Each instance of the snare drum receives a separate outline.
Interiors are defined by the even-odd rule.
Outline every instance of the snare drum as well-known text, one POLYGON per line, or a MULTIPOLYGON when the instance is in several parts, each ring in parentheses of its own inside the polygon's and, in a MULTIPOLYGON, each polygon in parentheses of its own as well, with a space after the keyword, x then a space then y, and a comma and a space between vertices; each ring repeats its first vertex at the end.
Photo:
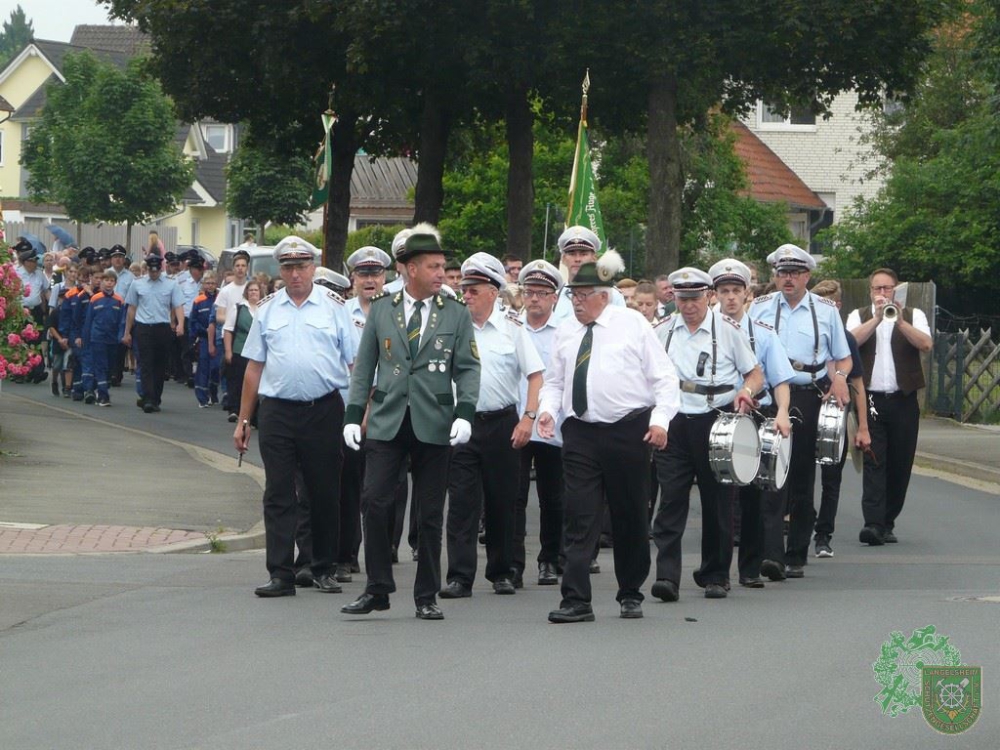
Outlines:
POLYGON ((817 464, 824 465, 838 465, 841 460, 846 439, 846 410, 841 408, 834 399, 823 402, 819 413, 815 454, 817 464))
POLYGON ((766 491, 776 491, 781 490, 785 483, 789 472, 792 442, 792 433, 787 438, 782 436, 776 427, 776 420, 772 418, 766 420, 760 425, 759 432, 761 447, 761 455, 760 468, 754 484, 766 491))
POLYGON ((760 440, 754 420, 748 416, 737 413, 722 413, 716 420, 711 430, 709 440, 709 460, 714 475, 720 483, 741 486, 751 483, 756 476, 760 462, 760 440))

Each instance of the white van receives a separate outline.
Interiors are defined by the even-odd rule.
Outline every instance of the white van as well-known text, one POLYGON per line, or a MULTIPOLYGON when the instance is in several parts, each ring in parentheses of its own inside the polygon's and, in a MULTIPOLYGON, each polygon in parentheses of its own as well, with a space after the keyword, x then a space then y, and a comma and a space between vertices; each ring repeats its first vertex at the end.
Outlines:
POLYGON ((233 268, 233 258, 236 252, 245 250, 250 256, 250 262, 248 272, 249 277, 261 272, 265 273, 272 279, 279 278, 279 268, 278 263, 273 254, 275 246, 256 246, 251 248, 237 247, 223 250, 220 256, 218 264, 218 271, 220 278, 233 268))

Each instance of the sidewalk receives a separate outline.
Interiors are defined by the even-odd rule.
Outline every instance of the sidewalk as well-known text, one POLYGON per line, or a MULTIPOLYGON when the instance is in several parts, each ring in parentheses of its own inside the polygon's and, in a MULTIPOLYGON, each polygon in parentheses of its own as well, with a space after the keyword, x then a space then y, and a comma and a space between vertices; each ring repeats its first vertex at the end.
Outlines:
POLYGON ((980 488, 1000 495, 1000 426, 964 425, 948 419, 933 417, 926 417, 921 420, 915 464, 919 467, 996 485, 992 488, 980 488))
POLYGON ((233 458, 138 430, 79 416, 66 409, 41 406, 6 389, 0 399, 2 438, 0 442, 0 553, 76 553, 122 551, 190 551, 210 548, 208 534, 217 535, 231 550, 254 546, 260 534, 253 533, 249 543, 242 534, 260 524, 262 469, 247 463, 237 472, 233 458))

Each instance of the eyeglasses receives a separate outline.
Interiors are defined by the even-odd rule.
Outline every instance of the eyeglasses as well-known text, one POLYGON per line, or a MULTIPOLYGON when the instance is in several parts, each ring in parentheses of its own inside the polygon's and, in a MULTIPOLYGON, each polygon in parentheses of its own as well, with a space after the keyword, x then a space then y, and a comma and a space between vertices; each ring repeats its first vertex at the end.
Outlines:
POLYGON ((486 292, 490 287, 486 285, 475 285, 471 286, 467 286, 462 289, 463 296, 478 296, 486 292))
POLYGON ((585 301, 593 295, 600 293, 604 290, 595 289, 589 292, 571 291, 569 296, 574 300, 581 301, 585 301))
POLYGON ((544 298, 552 295, 555 292, 543 290, 530 290, 526 289, 522 291, 522 296, 527 299, 536 298, 544 298))
POLYGON ((895 290, 895 285, 882 285, 880 286, 871 286, 871 290, 877 292, 887 292, 895 290))
POLYGON ((780 278, 797 277, 806 272, 802 269, 785 269, 776 271, 776 276, 780 278))

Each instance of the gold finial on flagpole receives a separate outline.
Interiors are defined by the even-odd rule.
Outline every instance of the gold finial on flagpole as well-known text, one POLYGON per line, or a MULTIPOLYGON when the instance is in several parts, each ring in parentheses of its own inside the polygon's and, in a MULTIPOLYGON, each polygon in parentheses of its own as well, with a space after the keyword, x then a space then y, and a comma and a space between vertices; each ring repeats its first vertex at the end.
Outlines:
POLYGON ((586 68, 585 75, 582 84, 581 121, 586 125, 588 104, 588 92, 590 87, 589 68, 586 68))

